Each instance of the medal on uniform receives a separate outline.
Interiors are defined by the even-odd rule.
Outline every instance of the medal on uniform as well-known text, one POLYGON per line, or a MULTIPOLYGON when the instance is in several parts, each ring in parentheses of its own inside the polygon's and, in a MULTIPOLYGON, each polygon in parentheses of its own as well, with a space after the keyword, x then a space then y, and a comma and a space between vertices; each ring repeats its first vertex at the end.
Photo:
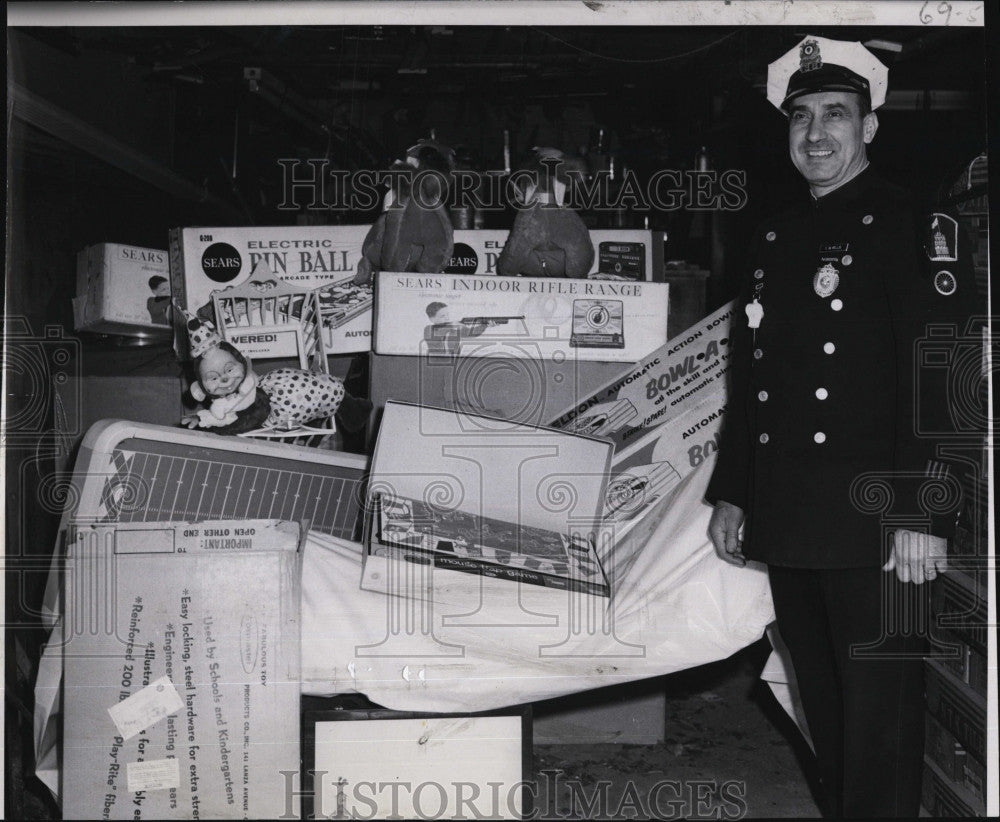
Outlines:
POLYGON ((748 318, 748 327, 752 329, 758 329, 764 314, 762 305, 755 299, 744 307, 748 318))
POLYGON ((814 290, 818 296, 825 298, 828 297, 835 292, 839 284, 840 279, 838 270, 830 263, 826 263, 818 269, 814 277, 813 284, 814 290))

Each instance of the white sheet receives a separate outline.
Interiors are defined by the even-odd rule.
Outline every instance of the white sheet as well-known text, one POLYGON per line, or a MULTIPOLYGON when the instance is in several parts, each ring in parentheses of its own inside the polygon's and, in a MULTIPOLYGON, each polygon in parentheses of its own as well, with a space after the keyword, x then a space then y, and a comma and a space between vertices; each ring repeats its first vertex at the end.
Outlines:
MULTIPOLYGON (((302 602, 302 692, 317 695, 358 691, 380 705, 399 710, 474 711, 539 700, 632 680, 670 673, 724 658, 759 639, 774 616, 765 568, 752 562, 745 568, 732 567, 716 557, 706 532, 712 508, 702 500, 715 460, 707 460, 619 541, 605 558, 616 593, 609 622, 592 613, 591 619, 570 619, 568 595, 529 585, 519 587, 509 582, 485 579, 466 574, 452 594, 470 604, 466 609, 453 605, 422 613, 413 601, 359 589, 362 568, 360 546, 315 533, 309 535, 303 559, 302 602), (473 609, 482 592, 482 608, 463 624, 449 624, 447 616, 473 609), (547 617, 526 613, 522 605, 547 617)), ((43 657, 36 689, 35 735, 37 774, 57 795, 58 771, 55 727, 61 672, 60 631, 57 626, 43 657)))
POLYGON ((760 564, 738 569, 717 559, 706 533, 711 509, 702 499, 712 468, 710 460, 688 477, 613 549, 604 566, 614 574, 613 625, 605 624, 598 615, 570 624, 570 598, 564 593, 522 584, 520 605, 516 596, 517 584, 462 574, 465 591, 449 588, 449 605, 423 611, 413 601, 357 589, 361 571, 360 546, 312 534, 305 549, 303 577, 303 692, 315 694, 361 691, 375 702, 399 710, 458 711, 485 710, 678 671, 726 657, 760 638, 774 617, 766 572, 760 564), (480 611, 464 625, 449 624, 448 616, 474 610, 483 596, 480 611), (551 616, 547 621, 525 613, 521 606, 551 616), (456 604, 464 594, 467 609, 456 604))

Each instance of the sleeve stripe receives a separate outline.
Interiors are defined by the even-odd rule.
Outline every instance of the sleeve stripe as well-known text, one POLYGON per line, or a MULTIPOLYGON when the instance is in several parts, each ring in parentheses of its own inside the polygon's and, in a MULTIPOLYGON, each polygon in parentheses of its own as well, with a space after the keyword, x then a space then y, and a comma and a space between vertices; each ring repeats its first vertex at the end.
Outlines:
POLYGON ((930 459, 927 463, 925 471, 925 476, 932 478, 943 479, 950 475, 949 467, 947 463, 941 461, 930 459))

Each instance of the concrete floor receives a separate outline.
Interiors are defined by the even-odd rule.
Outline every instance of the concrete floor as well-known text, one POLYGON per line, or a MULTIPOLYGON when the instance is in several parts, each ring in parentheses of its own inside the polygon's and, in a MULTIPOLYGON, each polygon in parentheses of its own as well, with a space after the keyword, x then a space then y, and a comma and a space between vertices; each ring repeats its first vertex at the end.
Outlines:
POLYGON ((538 796, 537 805, 541 819, 642 818, 807 818, 820 816, 806 774, 812 767, 811 751, 764 684, 757 679, 770 646, 764 641, 724 661, 666 677, 667 693, 666 741, 658 745, 558 745, 534 746, 534 758, 538 796))

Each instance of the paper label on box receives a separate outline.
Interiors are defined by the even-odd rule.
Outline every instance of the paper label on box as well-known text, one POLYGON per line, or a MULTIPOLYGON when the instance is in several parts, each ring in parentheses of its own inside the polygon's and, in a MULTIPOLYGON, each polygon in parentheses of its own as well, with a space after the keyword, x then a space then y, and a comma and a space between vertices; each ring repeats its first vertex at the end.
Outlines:
POLYGON ((257 357, 284 358, 298 358, 298 349, 297 336, 294 330, 269 331, 265 333, 255 333, 252 329, 247 331, 229 330, 227 339, 246 356, 252 359, 257 357))
POLYGON ((126 699, 108 708, 108 712, 115 724, 122 739, 127 740, 169 715, 174 714, 183 707, 183 703, 169 678, 164 676, 144 688, 126 699))
POLYGON ((247 520, 222 520, 177 524, 135 522, 116 525, 101 524, 77 528, 75 539, 83 540, 101 539, 102 532, 113 535, 115 554, 189 553, 200 552, 214 553, 281 550, 294 550, 300 538, 300 526, 298 522, 265 519, 247 520))
POLYGON ((175 789, 180 786, 179 764, 176 758, 134 762, 129 762, 126 767, 127 779, 127 792, 132 793, 147 791, 175 789))

